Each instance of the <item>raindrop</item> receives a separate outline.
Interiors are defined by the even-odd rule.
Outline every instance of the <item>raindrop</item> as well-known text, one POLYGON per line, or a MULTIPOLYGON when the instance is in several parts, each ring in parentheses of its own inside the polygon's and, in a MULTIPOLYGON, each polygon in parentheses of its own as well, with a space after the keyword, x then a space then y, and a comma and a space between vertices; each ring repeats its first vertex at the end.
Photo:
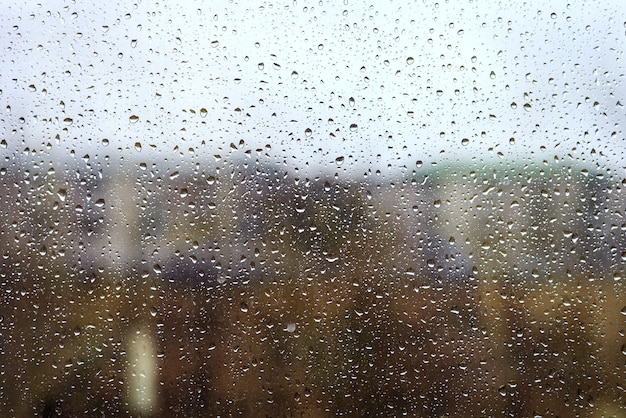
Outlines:
POLYGON ((306 128, 305 131, 305 135, 306 137, 310 137, 312 135, 312 131, 311 128, 306 128))
POLYGON ((351 124, 350 127, 349 126, 350 131, 354 132, 358 130, 358 125, 356 124, 351 124))
POLYGON ((354 107, 355 105, 355 101, 354 97, 350 97, 349 100, 349 105, 350 107, 354 107))
POLYGON ((73 123, 73 119, 68 117, 66 118, 64 118, 63 121, 66 125, 72 125, 73 123))
POLYGON ((136 123, 139 119, 139 117, 135 115, 131 115, 129 118, 129 121, 132 123, 136 123))
POLYGON ((134 146, 135 146, 135 148, 139 153, 142 149, 142 146, 140 142, 136 142, 134 146))
POLYGON ((412 65, 414 63, 414 59, 413 57, 409 57, 406 59, 406 63, 409 65, 412 65))

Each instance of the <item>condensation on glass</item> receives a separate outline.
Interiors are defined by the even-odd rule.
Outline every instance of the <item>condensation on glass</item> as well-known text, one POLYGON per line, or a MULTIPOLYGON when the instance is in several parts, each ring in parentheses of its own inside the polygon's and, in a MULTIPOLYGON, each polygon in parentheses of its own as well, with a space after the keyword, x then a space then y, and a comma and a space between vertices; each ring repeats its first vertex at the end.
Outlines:
POLYGON ((620 3, 414 2, 366 3, 347 1, 256 3, 234 2, 78 4, 60 1, 6 5, 0 21, 0 120, 0 255, 0 416, 594 416, 626 415, 626 186, 624 129, 626 12, 620 3))

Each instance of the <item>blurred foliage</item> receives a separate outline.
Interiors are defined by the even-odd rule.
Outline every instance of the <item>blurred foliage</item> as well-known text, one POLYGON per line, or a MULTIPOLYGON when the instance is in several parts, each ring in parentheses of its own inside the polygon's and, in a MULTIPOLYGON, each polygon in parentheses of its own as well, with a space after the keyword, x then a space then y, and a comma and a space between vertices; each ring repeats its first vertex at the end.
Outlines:
POLYGON ((474 168, 463 166, 407 170, 404 176, 337 179, 333 176, 305 178, 258 161, 228 171, 211 169, 148 177, 134 172, 104 173, 85 172, 73 177, 5 174, 3 204, 0 327, 1 342, 0 407, 3 416, 218 416, 371 416, 626 416, 626 321, 624 192, 622 182, 588 169, 561 165, 474 168), (158 397, 140 411, 130 395, 137 380, 129 377, 143 353, 155 363, 158 397), (137 351, 136 342, 153 346, 137 351))

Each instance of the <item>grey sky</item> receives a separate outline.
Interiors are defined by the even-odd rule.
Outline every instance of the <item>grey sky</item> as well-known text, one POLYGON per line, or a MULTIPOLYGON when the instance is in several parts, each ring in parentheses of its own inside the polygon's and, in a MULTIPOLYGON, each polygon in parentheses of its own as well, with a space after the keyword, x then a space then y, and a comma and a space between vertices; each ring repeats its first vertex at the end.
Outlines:
POLYGON ((0 22, 2 53, 1 101, 4 137, 9 146, 3 152, 52 146, 51 154, 123 155, 152 162, 164 157, 184 161, 226 158, 244 141, 243 149, 260 149, 300 169, 363 170, 368 166, 397 168, 421 160, 428 162, 502 160, 578 159, 622 170, 625 146, 623 128, 625 98, 623 49, 626 38, 626 12, 619 2, 510 2, 390 2, 239 2, 121 3, 115 5, 60 2, 7 4, 0 22))

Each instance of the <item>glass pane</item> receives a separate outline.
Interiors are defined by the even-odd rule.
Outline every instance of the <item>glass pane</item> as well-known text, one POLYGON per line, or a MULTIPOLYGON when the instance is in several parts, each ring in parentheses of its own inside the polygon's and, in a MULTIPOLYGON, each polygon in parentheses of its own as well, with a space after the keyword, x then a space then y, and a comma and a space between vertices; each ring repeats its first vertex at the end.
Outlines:
POLYGON ((5 5, 0 21, 1 207, 0 416, 572 416, 624 416, 626 412, 626 194, 624 128, 626 11, 618 1, 569 3, 394 2, 373 4, 345 1, 308 3, 188 2, 89 4, 56 1, 5 5))

